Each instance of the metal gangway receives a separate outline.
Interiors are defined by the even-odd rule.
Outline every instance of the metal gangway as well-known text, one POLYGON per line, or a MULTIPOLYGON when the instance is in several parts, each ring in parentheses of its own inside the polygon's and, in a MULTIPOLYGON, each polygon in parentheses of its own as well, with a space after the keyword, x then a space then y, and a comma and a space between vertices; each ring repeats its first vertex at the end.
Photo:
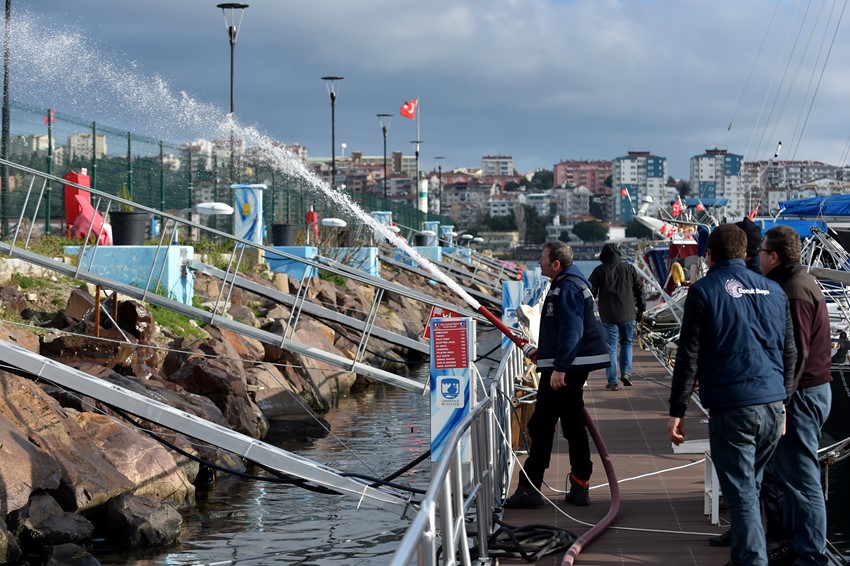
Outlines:
MULTIPOLYGON (((0 158, 0 164, 20 173, 26 193, 20 215, 9 242, 0 242, 0 252, 97 286, 174 311, 203 323, 213 324, 327 364, 409 390, 421 392, 425 386, 408 378, 370 366, 362 361, 367 349, 369 338, 373 335, 380 302, 387 291, 423 303, 423 309, 436 303, 476 319, 479 323, 490 324, 482 316, 460 305, 436 301, 432 297, 357 270, 343 267, 339 263, 306 259, 269 246, 256 243, 170 213, 150 208, 102 191, 79 185, 64 179, 0 158), (110 211, 119 208, 142 212, 158 218, 162 227, 148 277, 148 286, 144 289, 107 278, 92 271, 91 264, 100 247, 94 221, 79 248, 76 266, 39 254, 32 246, 34 228, 39 219, 40 207, 49 183, 90 192, 95 212, 106 218, 110 211), (311 279, 308 268, 325 271, 375 288, 375 295, 363 325, 345 321, 361 332, 357 351, 353 360, 308 346, 293 339, 296 326, 304 313, 310 317, 319 314, 319 310, 304 306, 311 279), (229 319, 224 312, 237 282, 244 283, 245 278, 240 276, 241 264, 247 250, 260 250, 267 256, 275 256, 302 264, 305 268, 294 299, 287 299, 293 307, 283 336, 229 319), (227 269, 216 272, 224 283, 214 302, 208 307, 187 305, 153 291, 163 274, 156 271, 157 258, 163 257, 181 229, 226 243, 231 251, 227 269)), ((414 346, 408 338, 400 335, 390 337, 387 331, 377 331, 382 339, 411 346, 422 352, 422 346, 414 346)), ((187 262, 186 268, 202 269, 199 262, 187 262)))

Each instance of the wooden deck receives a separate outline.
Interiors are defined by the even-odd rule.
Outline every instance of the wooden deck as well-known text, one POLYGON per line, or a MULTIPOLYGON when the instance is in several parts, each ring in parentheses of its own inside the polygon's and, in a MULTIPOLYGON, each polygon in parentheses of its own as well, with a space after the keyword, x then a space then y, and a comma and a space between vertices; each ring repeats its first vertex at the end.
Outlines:
MULTIPOLYGON (((621 490, 621 508, 614 525, 585 547, 573 563, 580 565, 643 564, 648 565, 721 565, 729 559, 729 549, 710 547, 706 538, 724 531, 727 524, 724 518, 722 527, 714 527, 704 512, 704 464, 687 465, 704 459, 702 454, 674 454, 666 432, 667 413, 670 381, 666 373, 650 354, 635 345, 633 387, 621 387, 617 392, 605 391, 604 371, 593 372, 585 389, 585 403, 605 443, 612 460, 621 490)), ((580 536, 605 516, 609 509, 610 496, 602 463, 593 448, 594 472, 591 482, 591 506, 582 508, 564 503, 565 479, 569 472, 567 446, 558 429, 550 468, 542 492, 556 505, 534 510, 506 510, 504 520, 511 525, 545 524, 568 530, 580 536)), ((707 423, 693 402, 683 423, 688 441, 707 438, 707 423)), ((545 557, 535 564, 559 565, 563 557, 561 553, 545 557)), ((528 564, 520 559, 501 559, 500 564, 528 564)), ((517 483, 514 476, 511 492, 517 483)))

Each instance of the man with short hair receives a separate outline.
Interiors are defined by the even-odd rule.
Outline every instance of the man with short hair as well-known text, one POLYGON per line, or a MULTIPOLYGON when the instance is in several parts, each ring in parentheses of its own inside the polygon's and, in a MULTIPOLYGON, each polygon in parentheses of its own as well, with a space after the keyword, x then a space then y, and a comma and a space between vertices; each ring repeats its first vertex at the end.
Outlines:
POLYGON ((588 281, 573 263, 573 252, 571 247, 560 241, 545 243, 539 263, 543 275, 551 278, 551 285, 544 301, 541 315, 538 348, 529 354, 540 372, 540 378, 535 409, 527 425, 531 442, 528 456, 520 473, 517 491, 503 504, 507 508, 537 508, 544 505, 544 499, 540 491, 544 478, 544 474, 550 463, 556 424, 560 418, 562 433, 568 442, 571 471, 568 477, 568 491, 565 501, 580 506, 589 505, 589 481, 593 470, 584 412, 583 387, 591 370, 607 367, 610 363, 603 337, 603 330, 598 317, 588 281))
POLYGON ((789 226, 779 225, 767 230, 760 249, 760 268, 767 278, 777 282, 788 296, 798 357, 795 369, 793 391, 786 404, 788 424, 786 433, 780 441, 771 461, 781 494, 784 543, 774 554, 771 564, 789 564, 824 565, 828 563, 826 551, 826 509, 820 478, 820 468, 817 455, 821 429, 829 414, 831 405, 831 339, 829 318, 825 300, 817 281, 800 265, 801 245, 799 234, 789 226))
POLYGON ((694 385, 698 380, 700 401, 709 412, 709 438, 711 455, 728 508, 731 527, 731 563, 736 565, 767 566, 768 559, 759 503, 759 491, 763 470, 778 444, 784 424, 784 401, 792 386, 796 354, 788 302, 780 286, 745 267, 746 235, 739 227, 728 224, 719 226, 709 235, 707 245, 708 273, 691 286, 685 304, 671 387, 668 432, 670 440, 677 445, 685 440, 682 422, 694 385))

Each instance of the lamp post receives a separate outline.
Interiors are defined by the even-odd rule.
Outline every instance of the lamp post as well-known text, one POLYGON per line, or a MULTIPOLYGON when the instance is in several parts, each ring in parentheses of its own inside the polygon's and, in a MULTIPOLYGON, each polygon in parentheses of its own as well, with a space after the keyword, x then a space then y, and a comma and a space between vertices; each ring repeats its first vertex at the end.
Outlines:
POLYGON ((309 246, 310 244, 310 229, 315 225, 320 225, 325 227, 342 228, 346 227, 347 223, 343 220, 338 218, 333 218, 329 217, 321 220, 317 220, 309 223, 307 227, 306 240, 306 245, 309 246))
MULTIPOLYGON (((234 211, 233 207, 225 203, 215 202, 203 202, 191 207, 184 208, 180 210, 180 215, 186 214, 190 214, 190 222, 194 222, 191 215, 195 214, 216 216, 221 215, 232 215, 234 211)), ((172 238, 172 245, 178 245, 178 227, 176 221, 172 238)))
POLYGON ((332 160, 331 188, 335 187, 335 174, 336 170, 335 163, 335 103, 337 96, 337 90, 339 86, 339 82, 344 78, 340 76, 326 76, 322 78, 326 83, 331 105, 331 138, 332 160))
POLYGON ((437 205, 436 210, 437 214, 441 214, 442 212, 441 193, 442 195, 442 167, 441 162, 446 158, 443 156, 436 156, 435 159, 437 163, 438 179, 437 205))
MULTIPOLYGON (((249 4, 239 3, 223 3, 216 6, 222 10, 228 32, 230 47, 230 111, 231 119, 234 119, 235 109, 234 83, 235 69, 235 48, 237 40, 239 27, 244 13, 244 9, 248 8, 249 4), (237 14, 239 18, 238 25, 236 20, 237 14), (230 17, 228 20, 228 13, 230 17)), ((230 178, 231 184, 238 182, 236 173, 235 152, 235 142, 233 129, 231 125, 230 144, 230 178)))
POLYGON ((384 171, 383 180, 383 198, 388 199, 387 185, 388 181, 387 156, 387 139, 389 127, 392 116, 392 114, 380 113, 377 116, 382 129, 383 139, 383 167, 384 171))

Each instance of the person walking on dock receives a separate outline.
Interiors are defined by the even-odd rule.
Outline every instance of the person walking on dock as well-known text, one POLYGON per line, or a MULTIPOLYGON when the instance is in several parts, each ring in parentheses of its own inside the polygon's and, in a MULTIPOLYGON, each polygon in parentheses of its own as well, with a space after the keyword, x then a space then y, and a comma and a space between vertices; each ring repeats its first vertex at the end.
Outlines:
POLYGON ((707 249, 708 273, 690 288, 686 301, 672 379, 667 430, 670 441, 677 445, 686 440, 682 421, 695 385, 698 380, 700 401, 710 414, 708 429, 711 456, 729 512, 731 528, 731 563, 735 565, 768 566, 768 556, 759 503, 759 491, 763 470, 776 448, 784 427, 784 402, 791 391, 797 354, 788 300, 779 285, 745 267, 746 235, 738 226, 728 224, 717 227, 709 236, 707 249))
POLYGON ((831 406, 831 347, 830 322, 825 299, 816 280, 801 264, 801 244, 799 234, 789 226, 779 225, 767 231, 760 249, 760 268, 767 278, 777 282, 784 290, 789 300, 798 356, 795 368, 793 392, 787 402, 788 424, 786 433, 780 441, 771 461, 779 488, 782 502, 783 545, 772 553, 772 563, 818 565, 827 565, 826 537, 827 517, 817 452, 822 428, 829 414, 831 406))
POLYGON ((560 418, 562 433, 568 442, 571 471, 568 477, 568 491, 565 500, 579 506, 589 505, 589 482, 592 472, 592 463, 584 413, 583 388, 590 371, 607 367, 610 363, 603 336, 603 329, 598 317, 589 283, 573 262, 573 249, 562 241, 545 243, 539 262, 543 275, 552 279, 541 313, 538 348, 530 352, 530 357, 537 365, 540 377, 535 410, 528 423, 528 431, 531 441, 528 456, 520 473, 517 491, 505 503, 505 508, 535 508, 543 506, 545 500, 540 492, 545 471, 549 467, 556 426, 560 418))
POLYGON ((607 383, 604 389, 614 391, 618 390, 618 369, 620 381, 626 386, 631 386, 634 328, 636 320, 640 320, 645 309, 645 304, 640 277, 632 264, 621 261, 621 255, 617 245, 610 243, 604 245, 599 256, 601 264, 594 269, 589 278, 593 294, 598 300, 599 314, 605 330, 605 336, 611 364, 606 370, 607 383))

